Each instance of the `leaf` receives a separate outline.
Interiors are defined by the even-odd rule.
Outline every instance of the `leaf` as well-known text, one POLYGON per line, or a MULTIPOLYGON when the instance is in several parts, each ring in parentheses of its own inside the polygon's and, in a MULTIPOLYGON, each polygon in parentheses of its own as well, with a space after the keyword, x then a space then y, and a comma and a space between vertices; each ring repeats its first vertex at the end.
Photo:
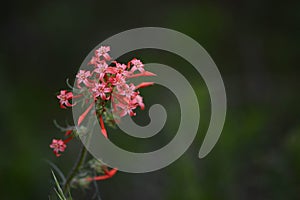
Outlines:
MULTIPOLYGON (((61 188, 61 187, 53 171, 51 170, 54 180, 56 184, 57 190, 55 187, 54 189, 56 193, 60 200, 68 200, 65 196, 62 189, 61 188)), ((69 200, 73 199, 72 198, 71 195, 70 195, 70 199, 69 200)), ((69 190, 69 195, 70 193, 70 192, 69 190)))
POLYGON ((63 173, 59 168, 60 167, 56 167, 58 166, 56 165, 52 162, 48 160, 45 160, 58 174, 62 180, 63 185, 66 181, 66 179, 63 173))

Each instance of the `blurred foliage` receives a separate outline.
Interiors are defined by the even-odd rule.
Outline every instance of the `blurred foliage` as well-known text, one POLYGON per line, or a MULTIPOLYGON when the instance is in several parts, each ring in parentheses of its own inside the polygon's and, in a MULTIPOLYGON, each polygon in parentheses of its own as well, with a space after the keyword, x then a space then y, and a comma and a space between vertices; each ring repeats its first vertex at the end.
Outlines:
MULTIPOLYGON (((61 89, 66 87, 65 82, 67 77, 73 78, 83 60, 90 50, 107 37, 127 29, 146 26, 160 26, 181 31, 199 42, 209 53, 217 64, 225 82, 228 99, 228 112, 224 130, 219 141, 211 153, 201 161, 196 157, 208 125, 210 113, 210 100, 205 84, 192 67, 186 62, 166 53, 144 52, 137 51, 139 58, 147 62, 154 61, 173 66, 188 78, 196 92, 201 106, 201 118, 199 134, 187 153, 170 166, 155 172, 144 174, 128 174, 120 172, 112 179, 99 183, 102 199, 203 199, 207 200, 222 199, 298 199, 300 183, 300 127, 299 86, 298 49, 300 42, 300 1, 226 1, 222 0, 208 1, 119 1, 101 1, 97 0, 77 1, 8 1, 1 8, 0 89, 2 96, 0 100, 1 123, 0 130, 2 134, 0 152, 2 160, 0 164, 0 189, 1 199, 45 199, 55 185, 51 176, 51 168, 44 159, 49 159, 61 167, 62 171, 67 172, 76 158, 78 143, 73 142, 63 156, 57 159, 48 147, 52 137, 58 137, 62 134, 55 127, 52 122, 54 118, 61 124, 72 123, 71 111, 60 110, 55 95, 61 89)), ((156 86, 152 89, 145 89, 146 106, 162 101, 171 117, 161 133, 146 142, 128 137, 117 130, 110 129, 112 141, 125 148, 143 151, 153 147, 161 147, 172 139, 177 129, 178 119, 178 110, 174 109, 178 104, 174 96, 164 88, 156 86)), ((73 197, 80 199, 91 199, 94 188, 88 190, 74 192, 73 197)), ((147 124, 149 120, 146 112, 139 112, 140 118, 136 119, 138 123, 147 124)))

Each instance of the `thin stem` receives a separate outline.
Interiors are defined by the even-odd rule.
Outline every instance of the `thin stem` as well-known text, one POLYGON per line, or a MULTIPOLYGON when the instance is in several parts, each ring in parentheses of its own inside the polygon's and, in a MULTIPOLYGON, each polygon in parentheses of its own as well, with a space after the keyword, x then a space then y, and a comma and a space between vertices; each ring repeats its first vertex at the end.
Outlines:
MULTIPOLYGON (((77 174, 81 167, 84 163, 86 157, 87 151, 87 150, 83 144, 81 144, 81 149, 79 154, 77 160, 73 166, 73 167, 70 173, 66 179, 66 181, 63 185, 63 193, 65 194, 67 193, 69 189, 73 179, 77 174)), ((92 105, 94 105, 94 103, 93 102, 90 106, 92 109, 92 105)), ((88 143, 91 138, 90 136, 88 139, 88 143)), ((91 118, 88 122, 90 124, 91 122, 91 118)), ((102 116, 103 112, 103 110, 101 113, 102 116)), ((90 131, 93 132, 93 131, 94 130, 90 131)))
POLYGON ((83 146, 85 145, 81 145, 81 150, 77 159, 77 160, 74 165, 63 186, 63 191, 65 195, 70 187, 71 182, 76 175, 79 170, 83 164, 84 163, 87 152, 87 149, 83 146))

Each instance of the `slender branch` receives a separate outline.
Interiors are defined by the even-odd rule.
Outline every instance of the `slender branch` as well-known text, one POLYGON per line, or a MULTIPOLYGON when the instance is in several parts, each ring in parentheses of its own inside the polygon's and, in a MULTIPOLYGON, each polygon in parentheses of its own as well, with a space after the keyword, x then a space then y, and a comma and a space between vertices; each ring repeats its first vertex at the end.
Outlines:
POLYGON ((81 149, 76 162, 75 163, 63 186, 63 191, 65 195, 70 187, 71 182, 76 175, 78 171, 79 171, 85 160, 85 158, 87 153, 87 149, 84 147, 85 146, 81 144, 81 149))
MULTIPOLYGON (((65 195, 69 189, 73 179, 77 174, 81 167, 84 163, 87 152, 87 150, 83 144, 81 144, 81 149, 79 154, 77 160, 73 166, 73 167, 70 173, 66 179, 66 181, 63 185, 63 191, 65 195)), ((92 137, 88 137, 88 143, 91 138, 92 137)), ((91 118, 88 122, 90 124, 91 122, 91 118)), ((103 113, 103 111, 101 111, 101 116, 103 113)), ((93 128, 92 131, 90 132, 93 132, 93 128)))

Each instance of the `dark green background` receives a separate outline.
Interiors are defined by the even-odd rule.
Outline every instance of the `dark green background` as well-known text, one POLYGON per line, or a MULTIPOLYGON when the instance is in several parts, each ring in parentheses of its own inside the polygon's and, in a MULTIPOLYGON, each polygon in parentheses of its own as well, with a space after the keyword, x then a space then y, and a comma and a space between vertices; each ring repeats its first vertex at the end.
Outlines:
MULTIPOLYGON (((193 86, 198 96, 201 108, 201 118, 199 134, 187 153, 167 168, 147 174, 128 174, 120 172, 114 178, 99 183, 102 199, 173 199, 203 199, 207 200, 222 199, 298 199, 300 183, 300 128, 299 85, 300 1, 254 1, 221 0, 192 2, 186 1, 98 1, 94 0, 78 1, 11 1, 1 4, 0 93, 1 122, 0 169, 0 199, 46 199, 52 186, 50 166, 46 164, 45 159, 50 160, 57 164, 64 172, 68 172, 76 158, 78 143, 73 142, 61 158, 56 159, 48 146, 52 138, 63 136, 52 124, 54 118, 61 124, 72 123, 71 111, 60 110, 55 95, 61 89, 65 88, 66 77, 73 79, 81 63, 90 50, 103 40, 112 35, 128 29, 146 26, 156 26, 169 28, 185 33, 200 43, 209 53, 216 63, 223 77, 228 97, 228 109, 226 123, 219 141, 213 150, 205 159, 199 160, 197 156, 210 116, 209 97, 204 82, 186 62, 165 52, 160 53, 153 51, 138 51, 133 54, 146 62, 155 61, 170 65, 184 74, 193 86)), ((176 131, 178 119, 177 101, 167 89, 157 86, 144 90, 146 105, 163 101, 171 117, 161 135, 148 140, 152 145, 140 140, 130 138, 116 130, 109 130, 112 140, 125 148, 136 150, 141 149, 146 150, 162 146, 172 139, 176 131)), ((90 199, 94 190, 78 190, 73 199, 90 199)), ((138 113, 141 123, 148 123, 147 111, 138 113)))

